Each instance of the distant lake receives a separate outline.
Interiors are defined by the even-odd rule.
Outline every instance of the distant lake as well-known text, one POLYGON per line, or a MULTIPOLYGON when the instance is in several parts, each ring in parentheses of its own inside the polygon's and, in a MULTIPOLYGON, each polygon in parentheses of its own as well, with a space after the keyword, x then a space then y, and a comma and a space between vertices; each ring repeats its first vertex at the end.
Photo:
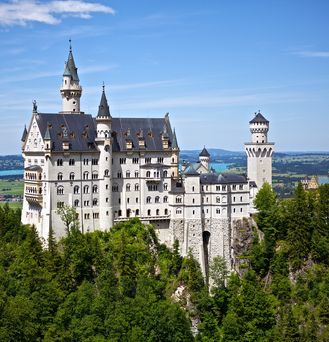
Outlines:
POLYGON ((16 169, 14 170, 0 170, 0 177, 3 176, 15 176, 19 175, 23 176, 24 170, 22 169, 16 169))
POLYGON ((227 171, 228 168, 228 164, 224 163, 210 163, 210 167, 214 169, 215 169, 216 172, 220 173, 226 171, 227 171))

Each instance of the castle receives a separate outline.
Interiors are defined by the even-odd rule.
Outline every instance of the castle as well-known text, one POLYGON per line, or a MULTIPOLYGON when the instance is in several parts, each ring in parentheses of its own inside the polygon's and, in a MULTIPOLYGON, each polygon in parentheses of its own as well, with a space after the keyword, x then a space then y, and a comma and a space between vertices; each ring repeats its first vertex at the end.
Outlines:
POLYGON ((232 263, 232 240, 234 235, 233 222, 248 216, 254 211, 252 201, 259 188, 266 182, 272 183, 272 156, 274 144, 267 141, 269 123, 260 112, 250 121, 251 142, 244 144, 248 162, 248 176, 232 174, 217 174, 209 166, 210 156, 205 147, 201 152, 197 163, 188 164, 184 162, 180 169, 179 148, 175 131, 171 126, 168 114, 161 118, 118 118, 112 117, 103 85, 97 117, 81 112, 80 101, 82 91, 71 47, 65 65, 60 93, 62 98, 62 111, 58 113, 40 113, 34 101, 31 122, 22 137, 22 152, 24 160, 24 196, 22 214, 22 223, 35 225, 40 236, 46 240, 51 226, 57 238, 65 235, 65 227, 57 212, 58 208, 68 205, 76 208, 81 232, 110 229, 115 223, 137 216, 142 222, 153 224, 160 240, 170 246, 177 238, 183 256, 191 251, 200 263, 204 273, 210 260, 215 256, 224 256, 230 268, 232 263))

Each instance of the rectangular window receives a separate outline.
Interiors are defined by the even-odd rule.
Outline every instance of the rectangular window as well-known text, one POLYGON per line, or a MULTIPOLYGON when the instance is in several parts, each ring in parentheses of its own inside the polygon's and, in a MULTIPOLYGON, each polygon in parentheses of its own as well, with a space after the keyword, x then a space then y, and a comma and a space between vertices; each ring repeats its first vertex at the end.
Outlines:
POLYGON ((138 164, 139 162, 139 158, 134 157, 135 158, 132 158, 133 165, 134 164, 138 164))
POLYGON ((120 158, 119 160, 120 164, 126 164, 126 158, 120 158))
POLYGON ((98 159, 92 159, 92 165, 98 165, 98 159))

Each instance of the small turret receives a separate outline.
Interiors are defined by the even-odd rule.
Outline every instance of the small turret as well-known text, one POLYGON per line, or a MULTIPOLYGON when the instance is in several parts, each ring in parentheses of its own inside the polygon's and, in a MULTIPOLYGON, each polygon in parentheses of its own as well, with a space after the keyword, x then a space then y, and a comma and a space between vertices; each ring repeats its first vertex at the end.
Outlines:
POLYGON ((209 165, 210 155, 206 148, 205 149, 205 145, 203 149, 200 153, 199 156, 199 160, 202 165, 207 169, 209 169, 209 165))
POLYGON ((97 138, 100 139, 109 138, 110 136, 112 119, 108 103, 105 92, 105 86, 103 83, 103 88, 97 116, 96 118, 97 126, 97 138))
POLYGON ((252 141, 253 143, 262 144, 267 143, 267 135, 269 128, 269 122, 260 112, 256 113, 255 112, 255 116, 249 123, 250 131, 252 135, 252 141))
POLYGON ((171 146, 173 150, 179 150, 178 143, 177 144, 177 139, 175 131, 175 130, 174 128, 172 142, 172 146, 171 146))
POLYGON ((72 52, 71 41, 70 42, 70 48, 69 52, 68 59, 65 63, 63 77, 62 86, 60 91, 62 98, 63 103, 62 109, 63 113, 71 113, 80 114, 80 99, 82 92, 82 88, 79 83, 79 79, 72 52))

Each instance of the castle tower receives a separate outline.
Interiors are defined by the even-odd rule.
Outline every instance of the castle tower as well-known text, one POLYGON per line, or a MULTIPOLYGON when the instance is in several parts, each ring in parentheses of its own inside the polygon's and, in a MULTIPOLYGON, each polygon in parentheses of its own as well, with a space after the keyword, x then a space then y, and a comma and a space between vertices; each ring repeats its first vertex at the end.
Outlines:
POLYGON ((172 151, 171 160, 171 176, 175 179, 177 179, 179 175, 179 166, 178 168, 179 162, 179 152, 180 150, 177 141, 176 133, 174 128, 173 135, 173 140, 171 144, 172 151))
POLYGON ((200 152, 199 156, 199 160, 202 165, 207 169, 209 169, 209 165, 210 155, 206 148, 204 147, 202 151, 200 152))
POLYGON ((267 135, 269 128, 269 121, 259 112, 254 115, 256 116, 249 122, 249 124, 251 135, 251 143, 245 143, 245 149, 247 156, 247 172, 249 180, 255 182, 258 190, 260 189, 265 182, 272 184, 272 157, 274 149, 274 143, 269 143, 267 135))
POLYGON ((108 229, 113 226, 112 193, 111 194, 112 188, 112 146, 111 133, 112 119, 109 107, 105 93, 105 87, 103 84, 103 89, 98 112, 96 119, 97 131, 97 136, 95 140, 100 152, 98 164, 99 164, 99 186, 100 190, 99 197, 99 228, 102 230, 108 229))
POLYGON ((62 84, 60 91, 62 98, 62 113, 75 114, 81 114, 80 109, 80 99, 82 91, 82 88, 79 83, 79 79, 73 56, 71 44, 70 43, 70 48, 69 52, 68 59, 65 63, 62 84))

